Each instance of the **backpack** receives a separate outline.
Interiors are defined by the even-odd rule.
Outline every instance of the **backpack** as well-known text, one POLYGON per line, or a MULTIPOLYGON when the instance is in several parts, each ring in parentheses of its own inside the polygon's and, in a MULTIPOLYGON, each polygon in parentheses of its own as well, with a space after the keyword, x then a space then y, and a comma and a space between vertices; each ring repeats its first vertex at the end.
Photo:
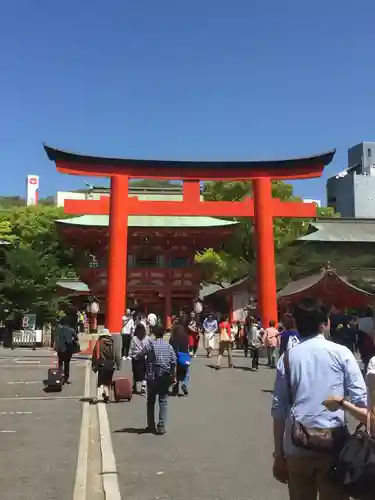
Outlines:
POLYGON ((178 351, 177 354, 177 363, 182 366, 187 367, 191 364, 191 358, 189 353, 188 352, 184 352, 178 351))
POLYGON ((371 500, 374 498, 375 484, 375 440, 369 434, 367 430, 362 429, 363 424, 360 424, 352 435, 348 437, 343 447, 333 463, 330 475, 333 480, 351 497, 358 500, 371 500))

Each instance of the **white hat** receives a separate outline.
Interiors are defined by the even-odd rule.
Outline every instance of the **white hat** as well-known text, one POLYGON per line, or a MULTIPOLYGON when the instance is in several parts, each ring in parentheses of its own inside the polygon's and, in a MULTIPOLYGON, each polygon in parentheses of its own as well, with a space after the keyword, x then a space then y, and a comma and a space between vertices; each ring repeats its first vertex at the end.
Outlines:
POLYGON ((101 337, 102 336, 111 336, 111 334, 109 330, 110 329, 104 328, 101 332, 99 336, 101 337))

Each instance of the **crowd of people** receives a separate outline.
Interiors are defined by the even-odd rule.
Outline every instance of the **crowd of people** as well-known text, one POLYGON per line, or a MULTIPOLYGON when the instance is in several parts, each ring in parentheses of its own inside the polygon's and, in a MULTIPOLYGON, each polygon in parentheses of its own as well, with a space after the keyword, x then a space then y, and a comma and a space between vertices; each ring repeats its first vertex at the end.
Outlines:
MULTIPOLYGON (((360 422, 370 424, 365 376, 373 375, 375 395, 375 364, 374 325, 371 310, 365 319, 347 315, 334 308, 329 312, 311 298, 296 305, 291 313, 285 314, 278 325, 272 320, 264 329, 257 319, 247 313, 245 323, 231 323, 225 315, 218 320, 214 313, 209 313, 203 318, 194 312, 174 318, 168 340, 164 338, 166 331, 155 314, 145 317, 134 315, 127 311, 123 319, 122 338, 122 359, 131 361, 133 377, 133 392, 147 396, 147 432, 162 434, 166 433, 168 414, 168 395, 188 396, 191 365, 201 342, 208 359, 217 351, 216 369, 220 369, 223 356, 227 354, 229 368, 233 366, 232 349, 242 349, 245 357, 252 355, 252 370, 258 370, 261 349, 265 350, 268 367, 276 373, 272 409, 274 436, 274 456, 273 473, 276 480, 287 483, 291 500, 326 500, 349 500, 348 492, 330 476, 333 461, 337 459, 337 450, 344 445, 349 435, 345 414, 350 414, 360 422), (355 356, 356 350, 360 354, 364 367, 362 372, 355 356), (159 419, 155 422, 155 406, 157 399, 159 404, 159 419)), ((92 359, 93 370, 98 373, 98 385, 101 389, 104 401, 108 401, 116 360, 112 335, 105 329, 97 340, 92 359)), ((57 342, 59 362, 65 376, 65 382, 69 382, 69 362, 78 337, 73 328, 63 320, 57 342)))

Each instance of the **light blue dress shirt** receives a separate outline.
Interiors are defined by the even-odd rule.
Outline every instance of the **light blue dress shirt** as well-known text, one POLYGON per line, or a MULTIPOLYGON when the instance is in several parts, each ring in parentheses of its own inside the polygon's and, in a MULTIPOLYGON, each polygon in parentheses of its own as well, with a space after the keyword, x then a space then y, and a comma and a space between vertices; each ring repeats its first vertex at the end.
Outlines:
POLYGON ((293 400, 294 404, 291 409, 289 402, 288 390, 284 366, 283 356, 279 359, 274 390, 272 413, 274 419, 286 419, 284 442, 284 455, 304 455, 314 453, 303 449, 294 447, 291 442, 291 426, 293 417, 306 426, 318 428, 331 428, 344 425, 345 419, 343 410, 330 412, 321 403, 331 395, 346 397, 354 404, 361 407, 367 407, 367 392, 365 382, 355 357, 348 348, 329 341, 322 334, 312 338, 303 339, 289 351, 290 372, 293 400))

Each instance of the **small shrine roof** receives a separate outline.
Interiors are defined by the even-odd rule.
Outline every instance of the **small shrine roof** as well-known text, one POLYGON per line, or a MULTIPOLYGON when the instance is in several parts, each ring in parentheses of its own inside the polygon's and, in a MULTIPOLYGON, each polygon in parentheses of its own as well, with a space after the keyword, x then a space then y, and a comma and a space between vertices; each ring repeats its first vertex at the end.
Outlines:
POLYGON ((57 282, 57 285, 61 288, 67 289, 73 291, 81 293, 89 293, 90 291, 89 287, 83 282, 78 280, 62 280, 57 282))
MULTIPOLYGON (((219 219, 211 217, 200 217, 176 216, 170 217, 148 216, 129 216, 129 227, 155 227, 182 228, 213 227, 227 227, 237 224, 237 222, 219 219)), ((107 227, 109 224, 109 215, 84 215, 78 217, 56 220, 57 223, 68 225, 77 226, 107 227)))
POLYGON ((226 289, 229 285, 228 283, 223 282, 222 284, 206 283, 201 289, 199 293, 199 298, 202 300, 211 296, 222 290, 226 289))
POLYGON ((340 282, 353 290, 365 295, 372 296, 373 294, 354 285, 339 275, 337 273, 334 269, 325 269, 319 273, 294 281, 288 284, 277 293, 277 298, 280 299, 303 292, 311 288, 316 285, 326 277, 327 275, 335 277, 340 282))
POLYGON ((299 238, 298 241, 335 242, 369 243, 375 243, 375 219, 334 218, 327 218, 311 222, 310 227, 316 230, 311 233, 299 238))

